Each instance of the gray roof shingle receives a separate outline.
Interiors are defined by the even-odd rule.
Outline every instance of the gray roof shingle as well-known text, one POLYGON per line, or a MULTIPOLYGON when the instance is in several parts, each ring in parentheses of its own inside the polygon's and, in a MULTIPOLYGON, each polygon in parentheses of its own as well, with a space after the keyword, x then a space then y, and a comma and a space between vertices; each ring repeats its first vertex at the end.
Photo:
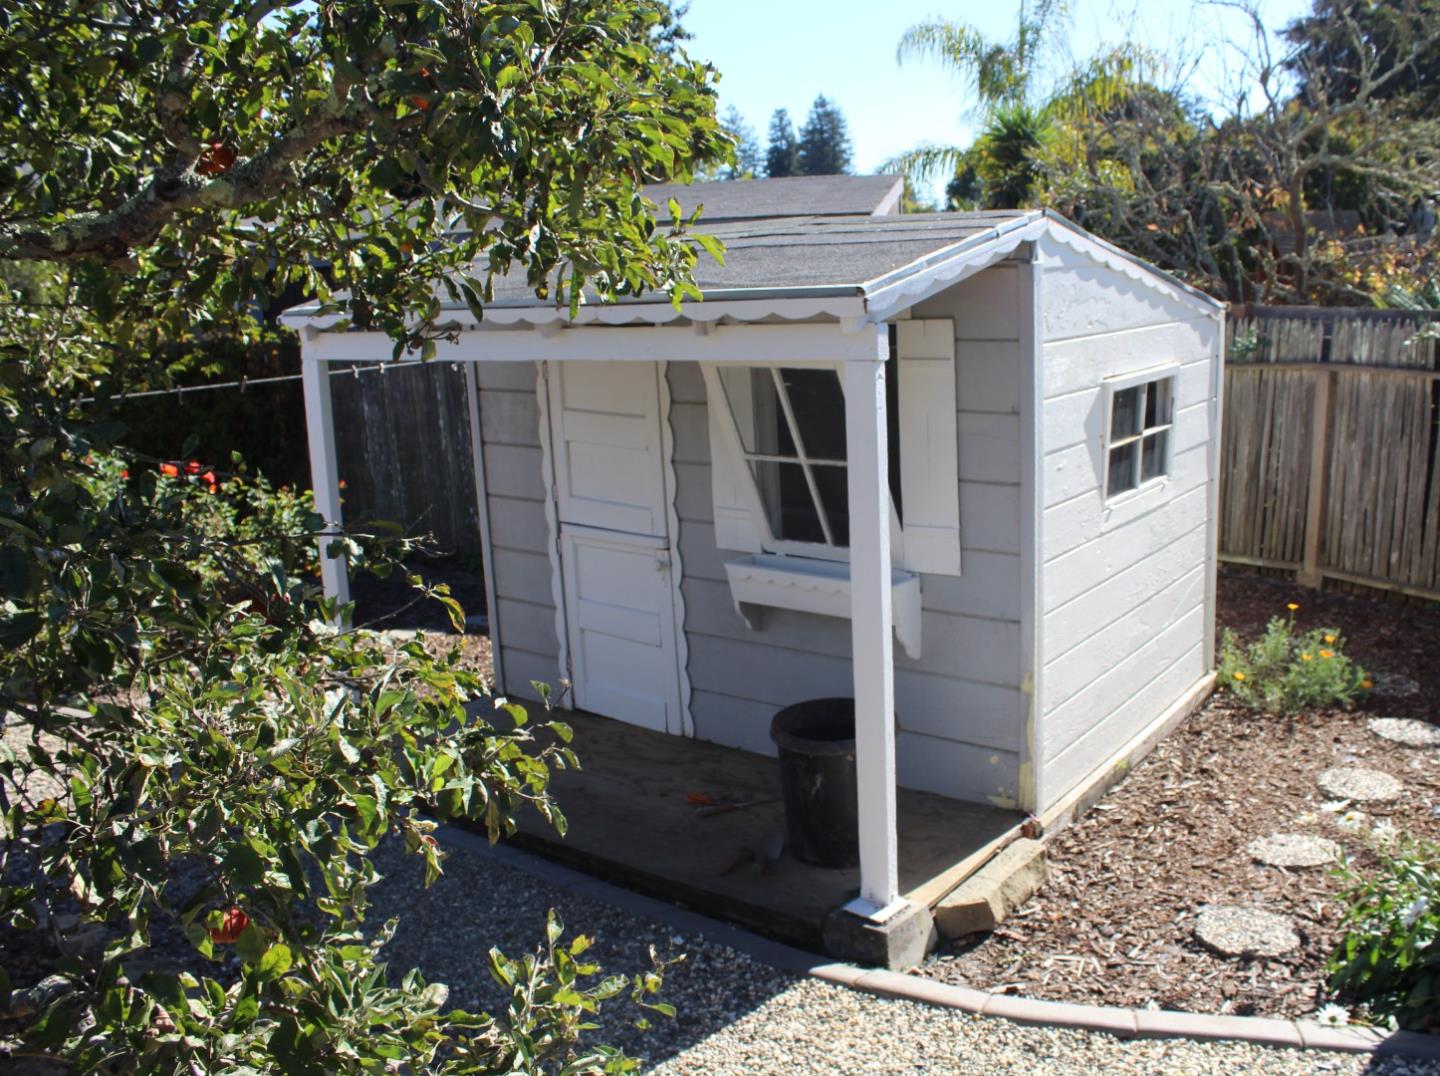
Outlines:
POLYGON ((871 215, 888 205, 898 209, 898 188, 902 177, 891 175, 856 176, 848 175, 831 175, 674 184, 655 184, 645 187, 644 194, 659 206, 663 219, 668 199, 674 197, 687 216, 699 205, 705 207, 701 219, 706 225, 741 220, 804 216, 871 215))
MULTIPOLYGON (((702 252, 694 272, 695 282, 707 296, 751 290, 852 290, 961 243, 993 235, 997 229, 1040 215, 1038 211, 982 211, 881 216, 805 216, 708 224, 704 216, 696 227, 719 238, 725 244, 725 263, 721 266, 702 252)), ((495 303, 507 305, 553 305, 553 300, 538 300, 522 279, 514 276, 495 283, 495 303)))

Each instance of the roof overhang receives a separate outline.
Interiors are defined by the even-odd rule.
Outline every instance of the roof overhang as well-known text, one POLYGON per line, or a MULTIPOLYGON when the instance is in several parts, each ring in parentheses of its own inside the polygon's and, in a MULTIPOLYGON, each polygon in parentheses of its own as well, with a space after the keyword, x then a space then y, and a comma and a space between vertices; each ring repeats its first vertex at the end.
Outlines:
MULTIPOLYGON (((1024 212, 868 281, 819 286, 710 289, 701 300, 676 305, 663 299, 643 299, 584 305, 573 318, 565 308, 533 301, 493 303, 485 308, 483 321, 477 320, 466 305, 446 304, 444 324, 454 331, 534 329, 551 330, 574 326, 709 325, 774 321, 835 321, 852 329, 893 320, 911 307, 997 263, 1024 253, 1027 244, 1057 243, 1166 296, 1212 317, 1226 308, 1226 304, 1080 228, 1048 209, 1024 212)), ((286 310, 280 320, 291 327, 324 330, 342 321, 340 315, 322 315, 314 303, 286 310)))

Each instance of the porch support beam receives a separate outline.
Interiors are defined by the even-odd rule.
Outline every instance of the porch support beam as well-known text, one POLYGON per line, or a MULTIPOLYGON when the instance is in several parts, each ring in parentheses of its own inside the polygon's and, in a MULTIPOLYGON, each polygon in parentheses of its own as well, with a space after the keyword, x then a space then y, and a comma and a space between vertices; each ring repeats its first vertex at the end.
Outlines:
POLYGON ((846 361, 844 371, 850 546, 852 662, 855 701, 859 831, 860 897, 846 909, 872 921, 885 921, 899 909, 897 828, 891 571, 885 373, 889 339, 885 325, 866 332, 871 353, 867 360, 846 361))
MULTIPOLYGON (((305 333, 302 338, 302 376, 313 493, 317 512, 325 522, 325 534, 339 534, 343 529, 343 523, 333 417, 329 364, 314 353, 315 334, 305 333)), ((350 601, 348 567, 344 557, 331 558, 327 553, 328 540, 323 536, 319 543, 321 577, 325 595, 343 605, 350 601)))

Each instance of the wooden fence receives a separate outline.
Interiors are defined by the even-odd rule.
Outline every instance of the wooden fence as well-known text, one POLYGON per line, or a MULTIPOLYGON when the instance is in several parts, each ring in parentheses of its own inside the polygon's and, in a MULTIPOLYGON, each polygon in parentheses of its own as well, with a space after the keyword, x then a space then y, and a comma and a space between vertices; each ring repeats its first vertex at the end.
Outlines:
POLYGON ((1300 582, 1313 586, 1328 578, 1440 601, 1440 341, 1426 334, 1427 327, 1440 328, 1440 319, 1407 312, 1305 308, 1242 308, 1231 312, 1221 469, 1221 558, 1227 561, 1293 571, 1300 582))
POLYGON ((436 362, 388 366, 385 373, 371 370, 358 377, 338 376, 331 379, 337 453, 347 522, 381 519, 398 523, 411 535, 432 534, 437 551, 479 562, 481 547, 472 458, 466 380, 463 370, 452 363, 436 362))

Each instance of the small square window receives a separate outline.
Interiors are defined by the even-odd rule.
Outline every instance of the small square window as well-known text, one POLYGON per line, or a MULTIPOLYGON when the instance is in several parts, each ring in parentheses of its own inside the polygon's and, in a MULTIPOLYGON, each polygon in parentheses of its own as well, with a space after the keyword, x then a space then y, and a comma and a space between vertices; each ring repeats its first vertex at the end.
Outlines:
POLYGON ((1134 376, 1111 383, 1108 395, 1109 412, 1107 421, 1105 491, 1107 498, 1128 492, 1148 483, 1164 478, 1169 472, 1170 431, 1173 419, 1174 373, 1158 377, 1134 376))

